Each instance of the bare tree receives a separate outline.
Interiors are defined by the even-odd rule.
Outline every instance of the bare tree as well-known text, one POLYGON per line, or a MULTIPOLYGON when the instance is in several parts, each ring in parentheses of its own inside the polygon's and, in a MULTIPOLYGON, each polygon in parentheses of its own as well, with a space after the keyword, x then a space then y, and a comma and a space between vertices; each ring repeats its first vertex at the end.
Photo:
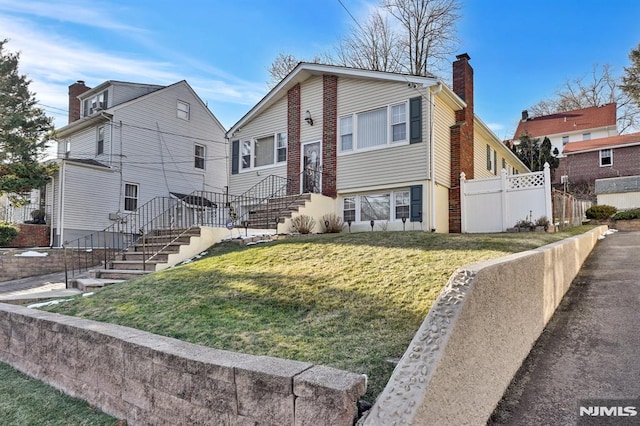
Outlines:
POLYGON ((454 51, 457 45, 456 24, 460 16, 459 12, 461 8, 458 0, 382 0, 380 5, 397 20, 401 28, 400 33, 403 40, 402 46, 404 53, 400 61, 408 73, 415 75, 427 75, 437 69, 440 62, 446 61, 454 51))
POLYGON ((268 70, 270 77, 267 83, 270 89, 272 88, 288 75, 300 62, 323 63, 333 63, 333 58, 328 54, 315 55, 312 59, 308 60, 298 58, 291 54, 282 52, 274 59, 268 70))
POLYGON ((287 53, 281 52, 274 60, 268 70, 270 78, 267 84, 271 88, 275 86, 291 72, 297 65, 301 61, 294 56, 287 53))
POLYGON ((401 40, 391 27, 388 18, 382 15, 381 10, 375 9, 363 24, 353 26, 350 33, 340 44, 336 49, 336 63, 341 65, 370 70, 392 72, 398 72, 402 71, 400 59, 402 53, 401 40))
POLYGON ((630 67, 624 67, 624 76, 622 77, 623 83, 621 87, 624 92, 636 102, 636 104, 640 105, 640 43, 637 48, 632 50, 629 56, 631 63, 630 67))
POLYGON ((612 73, 610 65, 606 64, 601 67, 595 64, 590 74, 581 77, 566 81, 551 99, 543 100, 529 108, 533 116, 540 116, 614 103, 617 105, 617 131, 621 133, 637 130, 639 124, 640 108, 626 92, 622 90, 620 78, 615 77, 612 73))

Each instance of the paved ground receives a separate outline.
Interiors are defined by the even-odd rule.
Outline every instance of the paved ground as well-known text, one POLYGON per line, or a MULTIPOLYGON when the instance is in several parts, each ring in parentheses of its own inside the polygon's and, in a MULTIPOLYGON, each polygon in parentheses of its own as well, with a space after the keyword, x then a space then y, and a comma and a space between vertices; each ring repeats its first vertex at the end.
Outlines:
POLYGON ((530 425, 619 424, 640 424, 640 232, 620 232, 609 236, 596 245, 555 314, 511 384, 489 424, 530 425), (584 399, 636 400, 615 402, 605 401, 599 405, 636 405, 638 416, 622 418, 597 418, 579 415, 579 406, 584 399))
POLYGON ((65 289, 65 276, 64 272, 32 277, 9 281, 0 282, 0 302, 11 300, 24 300, 63 297, 78 293, 78 289, 65 289))

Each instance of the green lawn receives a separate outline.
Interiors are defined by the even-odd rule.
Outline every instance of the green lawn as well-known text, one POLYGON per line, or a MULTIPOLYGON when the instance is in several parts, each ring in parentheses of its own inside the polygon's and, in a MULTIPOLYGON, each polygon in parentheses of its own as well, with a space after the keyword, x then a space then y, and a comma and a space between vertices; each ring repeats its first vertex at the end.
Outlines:
POLYGON ((47 385, 24 375, 7 364, 0 363, 0 425, 22 425, 27 426, 36 425, 49 426, 58 425, 62 426, 72 425, 77 426, 86 425, 96 426, 101 425, 114 425, 117 420, 90 406, 84 401, 70 397, 47 385))
POLYGON ((369 387, 366 398, 372 402, 385 385, 394 367, 388 360, 401 357, 453 270, 463 265, 537 247, 583 232, 591 227, 579 227, 560 234, 532 233, 470 235, 411 232, 385 232, 326 234, 288 239, 246 247, 225 243, 212 247, 204 259, 136 280, 106 288, 95 295, 47 308, 51 311, 129 326, 207 346, 259 355, 269 355, 326 365, 369 375, 369 387))

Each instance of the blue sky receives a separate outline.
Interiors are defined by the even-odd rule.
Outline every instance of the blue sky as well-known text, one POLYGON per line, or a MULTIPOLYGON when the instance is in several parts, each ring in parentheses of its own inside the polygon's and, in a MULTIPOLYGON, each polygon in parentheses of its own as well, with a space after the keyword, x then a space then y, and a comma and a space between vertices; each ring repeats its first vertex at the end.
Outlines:
MULTIPOLYGON (((268 67, 279 52, 287 52, 304 59, 331 50, 354 22, 337 0, 216 0, 166 1, 162 0, 62 1, 0 0, 0 38, 10 38, 7 50, 21 52, 21 71, 33 81, 31 87, 49 115, 55 116, 57 128, 66 124, 67 86, 79 79, 93 87, 106 80, 120 80, 144 83, 169 84, 186 78, 227 129, 267 93, 268 67)), ((542 0, 527 2, 507 0, 462 0, 462 17, 458 24, 459 52, 468 52, 475 71, 475 112, 501 138, 511 137, 522 110, 550 96, 567 80, 589 74, 595 64, 611 64, 615 73, 621 73, 628 62, 628 53, 640 43, 640 1, 574 1, 542 0)), ((357 20, 363 20, 375 0, 341 0, 357 20)))

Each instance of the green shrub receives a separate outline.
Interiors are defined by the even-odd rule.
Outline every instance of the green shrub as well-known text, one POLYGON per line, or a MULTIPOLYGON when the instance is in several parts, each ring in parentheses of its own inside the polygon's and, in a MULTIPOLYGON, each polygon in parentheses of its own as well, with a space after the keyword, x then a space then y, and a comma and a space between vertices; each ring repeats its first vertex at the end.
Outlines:
POLYGON ((610 218, 618 211, 615 207, 608 205, 596 205, 589 208, 586 212, 586 216, 588 219, 605 220, 610 218))
POLYGON ((618 220, 623 220, 640 219, 640 208, 634 208, 636 209, 631 209, 620 211, 613 215, 611 219, 618 220))
POLYGON ((18 233, 18 228, 12 225, 4 223, 0 223, 0 246, 5 246, 9 244, 14 240, 18 233))

